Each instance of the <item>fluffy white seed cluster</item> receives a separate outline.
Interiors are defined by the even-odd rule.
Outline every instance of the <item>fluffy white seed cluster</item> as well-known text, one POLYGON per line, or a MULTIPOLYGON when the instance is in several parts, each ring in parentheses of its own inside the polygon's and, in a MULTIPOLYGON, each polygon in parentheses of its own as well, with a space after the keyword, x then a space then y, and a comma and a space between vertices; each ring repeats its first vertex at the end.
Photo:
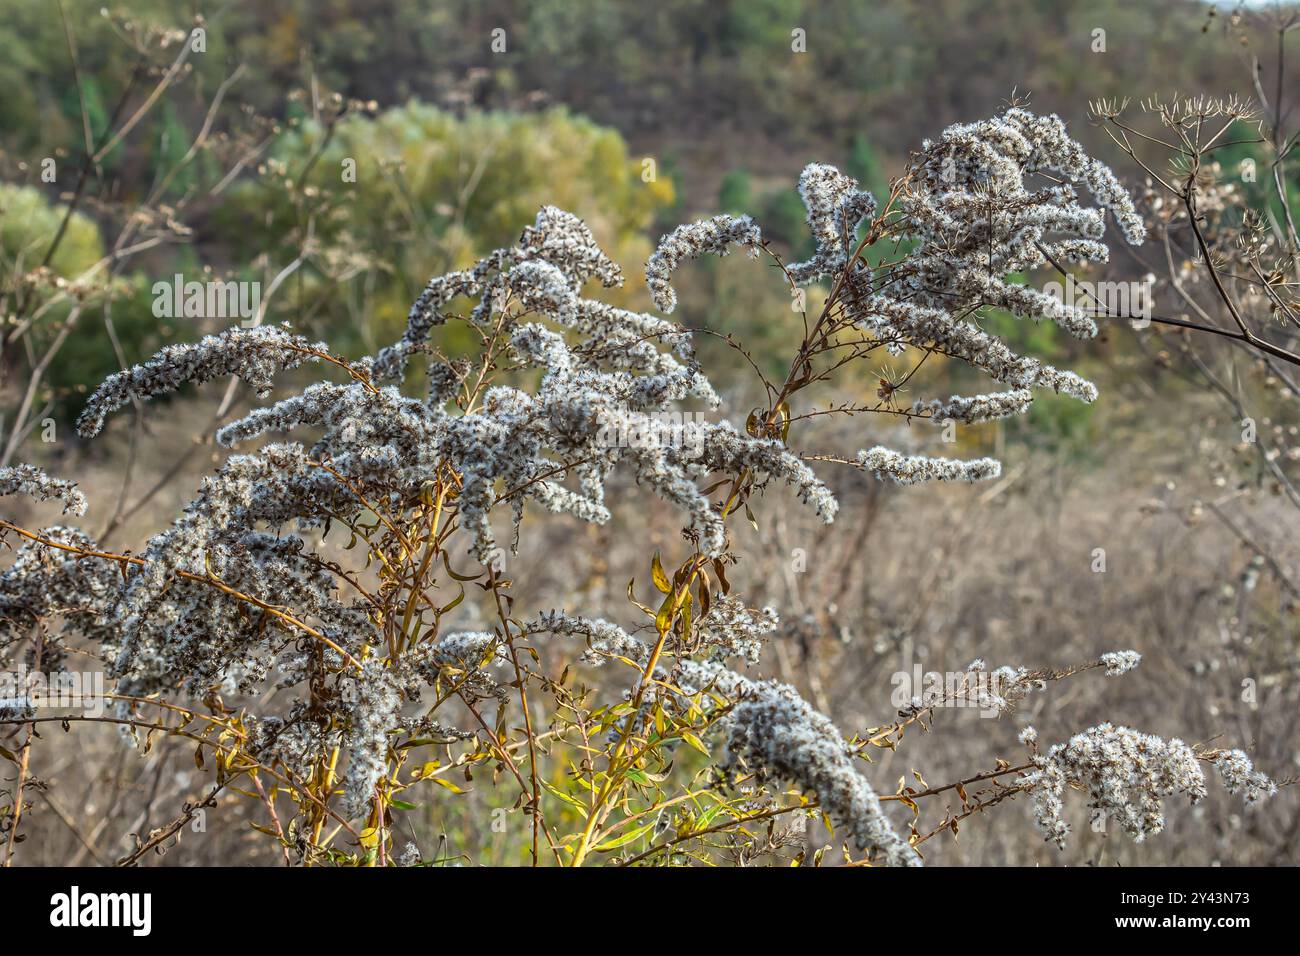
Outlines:
POLYGON ((371 657, 364 662, 362 673, 350 689, 352 719, 344 738, 349 759, 344 784, 344 812, 349 816, 359 816, 365 811, 387 766, 387 735, 396 725, 402 699, 396 678, 380 657, 371 657))
POLYGON ((999 477, 1002 465, 996 459, 988 458, 962 460, 934 457, 905 455, 880 446, 875 447, 859 452, 857 458, 858 466, 879 479, 890 479, 899 484, 913 484, 930 480, 949 481, 953 480, 976 481, 999 477))
POLYGON ((950 421, 966 424, 975 424, 1005 418, 1025 412, 1033 400, 1033 393, 1028 389, 1013 389, 1008 391, 964 397, 954 395, 949 400, 916 401, 912 409, 915 414, 928 417, 939 423, 950 421))
POLYGON ((874 214, 877 206, 875 199, 870 193, 860 190, 858 182, 832 166, 820 164, 810 164, 802 172, 799 182, 799 193, 807 210, 807 221, 816 244, 814 255, 807 262, 789 265, 789 272, 796 282, 804 283, 832 275, 846 264, 855 244, 857 227, 874 214))
POLYGON ((974 687, 976 703, 982 710, 990 711, 999 716, 1010 712, 1026 696, 1033 691, 1044 689, 1045 685, 1041 679, 1036 679, 1027 668, 1020 666, 1003 665, 989 673, 987 681, 978 681, 974 687))
MULTIPOLYGON (((860 317, 859 324, 885 341, 933 348, 978 368, 997 381, 1014 387, 1047 389, 1087 402, 1095 400, 1098 393, 1094 385, 1072 372, 1057 369, 1031 357, 1018 355, 1002 341, 968 321, 957 319, 945 309, 929 307, 880 295, 870 295, 859 299, 855 308, 860 317)), ((977 301, 967 307, 979 306, 977 301)))
POLYGON ((588 645, 582 659, 598 667, 611 659, 625 659, 637 663, 643 659, 646 651, 644 644, 631 636, 619 626, 602 618, 594 619, 568 615, 558 611, 550 611, 527 623, 524 629, 529 633, 548 633, 557 635, 584 638, 588 645))
POLYGON ((176 390, 186 383, 200 384, 215 378, 236 375, 242 377, 261 397, 269 393, 274 375, 279 371, 292 369, 318 358, 306 350, 325 350, 323 342, 314 344, 279 327, 260 326, 252 328, 233 328, 216 335, 206 336, 197 343, 167 346, 149 361, 110 376, 91 395, 78 419, 77 427, 80 434, 89 438, 99 433, 107 416, 134 399, 143 399, 176 390))
POLYGON ((1121 676, 1136 668, 1142 659, 1142 655, 1133 649, 1102 654, 1099 660, 1104 666, 1104 671, 1107 676, 1121 676))
POLYGON ((421 690, 420 681, 432 685, 443 675, 453 678, 465 700, 493 699, 500 705, 507 700, 507 689, 487 672, 488 666, 499 669, 510 666, 511 658, 503 642, 493 633, 477 631, 449 633, 432 642, 421 644, 406 654, 401 662, 406 678, 408 698, 418 699, 421 690))
MULTIPOLYGON (((121 577, 115 563, 99 558, 85 558, 71 552, 33 542, 20 547, 12 564, 0 576, 0 651, 29 635, 38 622, 48 622, 55 614, 63 617, 61 630, 47 638, 42 660, 47 667, 59 661, 64 649, 62 642, 51 638, 81 634, 110 651, 115 646, 114 607, 118 599, 121 577)), ((60 525, 40 530, 41 537, 57 544, 86 551, 95 550, 95 541, 79 530, 60 525)))
POLYGON ((712 690, 737 703, 724 721, 730 732, 723 768, 742 766, 766 776, 792 780, 814 795, 830 818, 848 831, 857 847, 872 854, 883 864, 897 866, 920 866, 920 857, 893 829, 873 788, 857 768, 854 755, 832 722, 801 698, 793 687, 773 680, 753 681, 716 664, 682 661, 679 685, 692 692, 712 690))
MULTIPOLYGON (((790 780, 814 795, 830 818, 848 831, 856 845, 889 865, 920 865, 920 858, 892 827, 870 782, 858 771, 853 753, 833 723, 803 700, 794 688, 776 681, 754 681, 726 667, 722 660, 732 656, 756 661, 762 638, 777 626, 776 612, 769 607, 757 612, 729 599, 715 615, 715 608, 693 625, 698 640, 709 650, 713 660, 679 659, 671 671, 665 663, 655 674, 666 686, 675 686, 688 696, 703 695, 707 704, 716 695, 735 705, 719 724, 730 735, 720 765, 727 770, 744 766, 762 776, 790 780)), ((584 637, 594 659, 623 658, 643 667, 649 660, 649 647, 613 623, 552 612, 526 625, 528 632, 584 637)))
POLYGON ((920 277, 941 279, 943 287, 931 287, 929 305, 936 292, 960 290, 1025 317, 1051 319, 1076 336, 1094 335, 1096 328, 1085 313, 1027 286, 1010 284, 1001 277, 1047 265, 1047 256, 1074 263, 1104 261, 1109 253, 1101 241, 1106 209, 1115 216, 1127 241, 1140 245, 1146 233, 1131 198, 1108 167, 1088 157, 1057 116, 1040 116, 1014 106, 991 119, 948 127, 937 142, 926 142, 914 171, 914 187, 904 197, 908 215, 923 242, 915 262, 920 277), (1080 204, 1075 185, 1087 186, 1097 207, 1080 204), (1026 180, 1039 172, 1053 173, 1033 189, 1026 180))
MULTIPOLYGON (((449 507, 478 559, 489 562, 496 544, 493 519, 504 509, 517 528, 527 502, 595 523, 609 519, 605 485, 618 468, 685 513, 702 553, 716 557, 726 550, 725 522, 704 490, 710 475, 749 473, 756 488, 783 481, 826 522, 838 508, 826 485, 779 440, 751 438, 726 421, 704 424, 691 448, 672 441, 660 414, 686 400, 717 406, 718 396, 697 365, 687 331, 662 317, 625 310, 582 295, 590 281, 617 286, 623 277, 580 219, 548 205, 513 245, 426 284, 398 341, 349 367, 351 382, 317 383, 220 429, 224 446, 309 430, 307 443, 281 439, 227 459, 172 524, 150 539, 137 565, 76 558, 40 544, 27 545, 3 577, 3 637, 53 612, 100 643, 121 694, 256 692, 267 687, 341 686, 332 703, 289 699, 285 717, 256 720, 257 746, 301 775, 338 746, 348 754, 344 783, 347 812, 363 814, 386 770, 390 734, 409 724, 401 708, 454 668, 467 694, 506 700, 506 691, 483 671, 504 660, 498 635, 467 630, 410 647, 396 659, 386 656, 383 630, 365 601, 341 597, 337 569, 309 550, 302 532, 365 519, 380 505, 399 511, 416 503, 431 480, 453 471, 461 484, 449 507), (461 388, 465 370, 436 358, 432 334, 454 315, 489 335, 504 334, 516 362, 539 373, 530 387, 461 388), (428 358, 429 388, 422 400, 399 391, 416 356, 428 358), (305 651, 304 627, 340 650, 305 651), (657 440, 622 443, 610 435, 652 435, 657 440)), ((1029 389, 1050 388, 1090 402, 1096 390, 1077 376, 1020 356, 963 317, 984 304, 1059 322, 1076 334, 1089 331, 1079 317, 1030 290, 992 278, 1040 264, 1039 245, 1073 263, 1103 258, 1101 212, 1079 205, 1068 185, 1030 191, 1024 177, 1041 168, 1088 186, 1099 204, 1127 222, 1123 191, 1067 139, 1059 122, 1013 110, 987 124, 954 128, 918 158, 904 203, 904 229, 916 251, 880 274, 851 258, 858 230, 875 212, 875 200, 831 166, 809 166, 799 181, 817 251, 790 271, 800 284, 843 271, 846 309, 855 326, 889 345, 930 347, 978 366, 1010 391, 937 403, 945 416, 971 423, 1025 410, 1029 389)), ((748 680, 721 665, 726 658, 754 661, 776 614, 722 598, 692 626, 691 654, 666 678, 731 695, 729 759, 799 783, 865 848, 889 862, 916 863, 916 855, 894 832, 835 726, 783 685, 748 680)), ((110 377, 92 394, 77 425, 84 436, 100 432, 107 415, 129 403, 223 376, 237 375, 266 395, 276 374, 328 356, 324 347, 275 326, 233 330, 163 350, 148 361, 110 377)), ((675 308, 672 274, 684 261, 741 247, 757 256, 763 239, 749 217, 720 216, 674 229, 645 264, 650 296, 663 312, 675 308)), ((902 483, 994 477, 999 464, 906 456, 878 447, 858 455, 863 469, 902 483)), ((607 621, 547 615, 528 627, 586 639, 589 659, 647 660, 644 644, 607 621)), ((24 466, 0 471, 0 492, 56 498, 78 512, 85 501, 71 485, 24 466)), ((88 551, 94 542, 73 529, 54 528, 49 538, 88 551)), ((1237 760, 1230 764, 1236 787, 1260 790, 1237 760)))
POLYGON ((77 489, 75 482, 53 478, 37 467, 27 464, 20 464, 16 466, 0 468, 0 497, 15 494, 22 494, 42 501, 59 500, 64 503, 64 513, 71 513, 78 516, 84 514, 88 503, 83 493, 77 489))
POLYGON ((710 218, 679 226, 670 233, 662 237, 656 250, 646 263, 645 274, 652 301, 662 312, 671 313, 677 305, 677 296, 671 285, 672 274, 683 261, 698 258, 704 254, 727 255, 731 246, 738 245, 747 248, 751 256, 757 256, 762 241, 759 227, 747 216, 718 215, 710 218))
MULTIPOLYGON (((1165 821, 1163 800, 1171 795, 1186 794, 1193 805, 1206 795, 1206 780, 1196 753, 1179 738, 1167 739, 1103 722, 1034 757, 1036 768, 1021 779, 1032 793, 1037 826, 1047 839, 1063 847, 1071 827, 1065 822, 1063 798, 1068 787, 1077 786, 1088 794, 1088 805, 1095 819, 1113 820, 1137 843, 1162 831, 1165 821)), ((1250 804, 1276 793, 1276 785, 1257 770, 1240 750, 1203 755, 1203 759, 1216 764, 1229 792, 1239 794, 1250 804)))
POLYGON ((765 607, 760 610, 751 609, 736 597, 726 596, 714 601, 708 612, 698 620, 697 625, 701 638, 701 649, 707 649, 714 658, 721 659, 738 658, 749 664, 758 664, 765 636, 775 631, 780 621, 775 608, 765 607))
POLYGON ((1088 157, 1057 116, 1040 116, 1014 106, 991 119, 948 127, 937 141, 925 143, 903 198, 909 233, 920 243, 909 260, 908 275, 900 280, 910 302, 952 313, 969 303, 996 306, 1021 317, 1054 321, 1073 336, 1086 337, 1096 334, 1096 326, 1085 311, 1026 285, 1009 282, 1003 277, 1048 265, 1051 259, 1079 264, 1106 261, 1109 252, 1102 242, 1105 209, 1115 215, 1128 242, 1139 245, 1146 233, 1130 197, 1107 166, 1088 157), (1097 207, 1080 204, 1074 183, 1088 188, 1097 207), (1054 174, 1035 189, 1029 181, 1040 171, 1054 174))
POLYGON ((1254 806, 1263 800, 1276 795, 1278 787, 1268 776, 1255 769, 1252 761, 1242 750, 1236 749, 1218 753, 1213 760, 1225 789, 1231 794, 1240 796, 1247 806, 1254 806))
POLYGON ((1205 796, 1205 779, 1193 750, 1177 737, 1169 740, 1105 722, 1072 737, 1067 743, 1054 745, 1047 753, 1033 758, 1037 768, 1023 778, 1032 790, 1036 824, 1045 837, 1063 848, 1070 829, 1064 818, 1064 795, 1070 783, 1081 787, 1088 793, 1088 805, 1093 815, 1116 821, 1122 830, 1137 843, 1162 831, 1164 824, 1163 798, 1183 792, 1193 804, 1205 796))
MULTIPOLYGON (((905 177, 899 214, 890 227, 912 242, 912 251, 888 268, 873 269, 861 260, 849 264, 859 223, 875 211, 875 202, 851 179, 829 166, 809 165, 799 183, 818 248, 813 258, 790 268, 793 280, 803 285, 845 268, 843 291, 846 313, 856 325, 896 353, 906 346, 932 349, 970 364, 1011 388, 1008 392, 917 404, 915 411, 970 424, 1024 412, 1032 400, 1030 389, 1048 389, 1091 403, 1096 397, 1096 387, 1075 374, 1020 355, 967 318, 985 307, 1004 309, 1019 317, 1055 322, 1072 335, 1086 337, 1097 332, 1091 315, 1046 293, 1006 279, 1056 262, 1078 264, 1106 261, 1109 252, 1102 240, 1107 210, 1117 219, 1126 240, 1137 245, 1145 235, 1132 201, 1109 169, 1086 155, 1057 116, 1037 116, 1022 108, 1011 108, 987 121, 950 126, 937 141, 926 142, 905 177), (1086 187, 1096 206, 1081 204, 1075 186, 1086 187), (1039 186, 1037 173, 1051 174, 1039 186)), ((936 478, 975 480, 997 476, 997 470, 982 460, 964 468, 947 460, 928 467, 911 458, 872 448, 873 472, 907 482, 936 478)))
POLYGON ((243 601, 223 598, 201 581, 180 575, 214 576, 229 587, 275 607, 290 607, 299 620, 312 622, 325 636, 357 657, 375 634, 361 606, 345 606, 334 595, 336 579, 306 548, 302 538, 281 531, 288 523, 321 524, 338 506, 356 515, 358 502, 336 479, 311 467, 301 445, 273 443, 254 455, 233 455, 217 473, 204 480, 199 493, 172 526, 151 538, 141 556, 144 563, 123 582, 113 613, 120 640, 112 670, 125 692, 139 696, 182 684, 196 694, 226 681, 249 690, 261 682, 276 664, 285 642, 301 633, 275 614, 251 612, 243 601))

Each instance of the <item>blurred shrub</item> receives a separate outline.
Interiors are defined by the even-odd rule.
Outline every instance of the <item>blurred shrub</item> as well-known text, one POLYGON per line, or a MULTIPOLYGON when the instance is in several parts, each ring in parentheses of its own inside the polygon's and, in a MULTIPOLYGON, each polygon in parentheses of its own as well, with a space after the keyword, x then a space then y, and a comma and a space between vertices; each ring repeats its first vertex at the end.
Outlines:
POLYGON ((645 307, 640 267, 651 249, 646 233, 658 211, 674 202, 674 182, 655 167, 651 177, 641 158, 631 156, 620 134, 559 109, 538 113, 470 112, 462 116, 416 101, 370 118, 353 114, 332 131, 310 121, 285 136, 263 167, 263 176, 240 185, 214 213, 214 238, 241 262, 301 238, 310 220, 319 250, 299 287, 287 292, 295 313, 309 300, 315 320, 354 331, 368 348, 400 333, 411 302, 431 275, 469 264, 490 249, 516 240, 522 224, 530 223, 542 205, 555 204, 584 217, 598 238, 626 268, 629 287, 614 297, 645 307), (352 291, 365 290, 362 304, 344 294, 321 296, 335 284, 360 276, 352 291))
MULTIPOLYGON (((83 308, 73 333, 67 336, 45 373, 41 404, 53 400, 52 414, 67 421, 79 408, 79 394, 120 367, 105 320, 110 317, 115 335, 128 361, 155 350, 181 331, 154 318, 149 280, 139 274, 105 283, 102 269, 77 287, 83 308), (105 301, 111 291, 111 306, 105 301)), ((57 293, 61 284, 79 279, 106 254, 98 227, 87 215, 74 213, 49 264, 48 274, 33 273, 43 260, 66 215, 67 206, 51 202, 40 189, 0 183, 0 290, 34 304, 57 293)), ((33 352, 42 356, 71 310, 72 300, 67 298, 43 311, 30 330, 33 352)))
MULTIPOLYGON (((51 203, 42 191, 34 187, 0 183, 0 286, 8 290, 17 275, 41 264, 66 214, 66 206, 51 203)), ((70 279, 87 269, 103 256, 103 248, 95 222, 78 212, 69 222, 64 236, 49 265, 57 275, 70 279)))

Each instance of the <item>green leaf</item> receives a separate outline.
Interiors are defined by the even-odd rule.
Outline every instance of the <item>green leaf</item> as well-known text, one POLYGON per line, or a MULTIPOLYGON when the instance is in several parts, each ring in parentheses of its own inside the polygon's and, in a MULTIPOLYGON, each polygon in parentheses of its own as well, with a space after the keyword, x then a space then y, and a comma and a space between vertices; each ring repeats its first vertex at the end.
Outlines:
POLYGON ((465 598, 465 590, 461 586, 459 596, 443 607, 439 608, 438 613, 439 615, 446 614, 460 604, 465 598))
POLYGON ((588 807, 571 795, 559 789, 553 785, 543 780, 540 782, 544 789, 566 803, 574 807, 585 816, 588 811, 588 807))
POLYGON ((656 824, 652 821, 625 833, 601 843, 594 848, 598 852, 607 852, 635 841, 653 829, 656 824))

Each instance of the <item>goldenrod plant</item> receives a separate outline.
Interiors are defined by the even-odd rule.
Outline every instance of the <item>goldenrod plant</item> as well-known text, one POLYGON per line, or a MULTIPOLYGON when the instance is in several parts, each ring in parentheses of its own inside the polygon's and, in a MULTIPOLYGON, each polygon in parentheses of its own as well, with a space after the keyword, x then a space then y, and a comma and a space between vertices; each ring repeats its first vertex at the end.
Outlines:
MULTIPOLYGON (((982 660, 893 708, 864 689, 868 725, 842 729, 790 685, 761 672, 782 611, 748 600, 730 581, 754 556, 741 544, 736 522, 760 527, 796 501, 835 532, 837 468, 923 496, 928 482, 986 483, 1002 476, 999 459, 935 454, 942 428, 1024 415, 1044 393, 1091 404, 1099 390, 1082 375, 1019 352, 980 324, 991 309, 1086 340, 1097 334, 1096 313, 1022 280, 1039 269, 1105 262, 1108 224, 1131 247, 1147 238, 1141 214, 1112 170, 1083 151, 1061 119, 1013 102, 986 121, 951 126, 919 148, 881 196, 828 164, 807 165, 798 183, 815 247, 807 261, 785 262, 750 216, 725 214, 682 225, 666 234, 644 266, 653 312, 635 312, 594 297, 624 280, 581 218, 545 205, 512 243, 427 282, 399 340, 356 360, 286 326, 253 321, 159 353, 108 378, 87 397, 77 430, 92 439, 118 411, 190 384, 237 377, 269 402, 222 426, 215 437, 228 452, 175 519, 137 552, 110 549, 69 525, 33 528, 0 518, 0 537, 18 553, 0 580, 0 648, 40 671, 68 667, 71 656, 101 664, 109 681, 105 714, 46 714, 22 692, 0 703, 0 722, 28 729, 5 821, 11 859, 32 797, 23 787, 29 756, 51 734, 87 722, 118 726, 128 745, 147 751, 161 739, 181 740, 216 778, 201 799, 140 839, 125 863, 167 846, 197 814, 239 794, 263 808, 256 826, 287 864, 392 866, 476 862, 409 839, 401 815, 417 806, 449 820, 467 789, 493 789, 503 812, 525 820, 524 860, 535 865, 829 862, 858 866, 923 864, 935 838, 1001 822, 993 811, 1019 798, 1032 805, 1043 839, 1065 845, 1072 800, 1140 842, 1163 829, 1166 801, 1196 802, 1207 793, 1205 767, 1253 806, 1278 788, 1241 750, 1178 741, 1103 722, 1047 747, 1026 727, 1019 762, 969 755, 969 768, 944 784, 883 780, 874 763, 885 751, 924 747, 944 730, 939 709, 963 699, 996 717, 1028 706, 1062 680, 1116 680, 1140 665, 1138 653, 1121 649, 1083 663, 988 668, 982 660), (796 304, 784 374, 769 375, 734 337, 726 341, 765 399, 758 408, 733 410, 706 376, 691 328, 673 321, 677 280, 693 259, 735 253, 753 258, 754 282, 776 282, 796 304), (682 532, 663 550, 635 540, 642 569, 617 605, 531 606, 520 601, 510 562, 541 511, 593 526, 651 508, 682 532), (923 389, 926 361, 963 363, 993 382, 988 394, 899 397, 923 389), (847 447, 811 447, 809 421, 834 413, 854 422, 847 447), (442 340, 454 326, 473 354, 447 354, 442 340), (838 387, 848 398, 821 410, 808 397, 838 387), (803 834, 821 820, 829 837, 808 853, 803 834), (853 401, 867 380, 878 401, 853 401)), ((86 502, 69 478, 19 464, 0 470, 0 493, 61 500, 74 515, 86 502)), ((565 575, 566 554, 553 554, 554 574, 565 575)))

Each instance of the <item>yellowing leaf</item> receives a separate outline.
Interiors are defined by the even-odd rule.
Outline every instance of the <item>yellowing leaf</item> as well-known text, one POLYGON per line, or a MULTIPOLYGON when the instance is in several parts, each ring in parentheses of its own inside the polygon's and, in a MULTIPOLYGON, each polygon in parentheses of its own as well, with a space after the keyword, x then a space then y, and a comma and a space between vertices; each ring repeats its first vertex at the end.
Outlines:
POLYGON ((682 732, 681 737, 688 744, 706 756, 710 756, 709 751, 703 743, 695 734, 688 732, 682 732))
POLYGON ((667 632, 673 620, 675 607, 675 603, 673 599, 673 595, 669 594, 665 598, 660 608, 655 617, 656 626, 661 634, 667 632))
POLYGON ((655 586, 661 593, 668 594, 673 590, 671 583, 662 566, 659 552, 657 550, 652 559, 652 578, 655 586))
POLYGON ((627 595, 630 602, 649 616, 654 616, 654 611, 645 605, 638 602, 635 598, 634 590, 635 578, 629 580, 627 591, 627 595))

